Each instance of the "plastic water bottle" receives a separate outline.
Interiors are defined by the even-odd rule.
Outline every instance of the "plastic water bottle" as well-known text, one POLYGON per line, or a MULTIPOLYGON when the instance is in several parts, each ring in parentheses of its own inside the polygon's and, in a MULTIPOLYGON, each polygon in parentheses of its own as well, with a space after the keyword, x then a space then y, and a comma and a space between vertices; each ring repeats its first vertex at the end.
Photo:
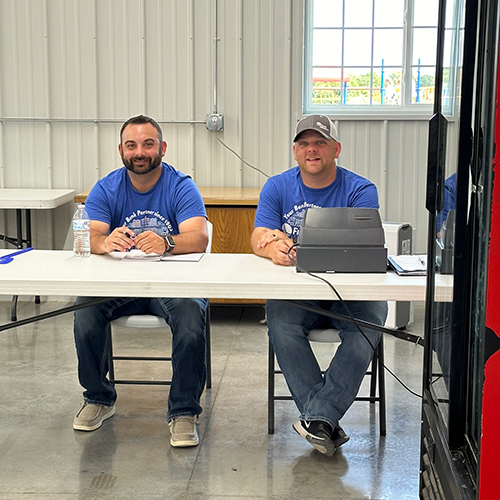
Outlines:
POLYGON ((85 209, 85 205, 79 204, 77 210, 73 217, 73 225, 74 243, 73 247, 74 255, 78 257, 89 257, 91 252, 90 247, 90 219, 85 209))

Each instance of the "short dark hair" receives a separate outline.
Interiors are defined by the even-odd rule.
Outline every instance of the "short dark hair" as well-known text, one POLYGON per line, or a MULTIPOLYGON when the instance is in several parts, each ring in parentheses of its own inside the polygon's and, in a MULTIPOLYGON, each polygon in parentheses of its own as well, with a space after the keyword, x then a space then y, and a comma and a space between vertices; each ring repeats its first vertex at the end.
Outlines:
POLYGON ((138 115, 128 119, 122 126, 120 132, 120 144, 122 141, 122 135, 124 130, 128 125, 133 124, 144 124, 149 123, 155 127, 158 133, 158 137, 160 144, 163 142, 162 130, 158 123, 152 118, 148 116, 144 115, 138 115))

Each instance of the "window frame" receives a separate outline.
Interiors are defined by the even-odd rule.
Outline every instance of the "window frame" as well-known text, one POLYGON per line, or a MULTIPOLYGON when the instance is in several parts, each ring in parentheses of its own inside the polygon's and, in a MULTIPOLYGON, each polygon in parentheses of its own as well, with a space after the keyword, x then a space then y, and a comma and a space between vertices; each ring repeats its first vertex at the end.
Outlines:
MULTIPOLYGON (((312 105, 313 87, 312 73, 313 47, 313 10, 314 0, 304 0, 304 32, 303 55, 303 85, 302 108, 303 114, 323 114, 340 118, 344 116, 354 119, 374 119, 393 120, 410 119, 416 120, 429 118, 433 111, 433 104, 411 103, 412 54, 413 16, 413 5, 416 0, 405 0, 405 16, 403 27, 404 48, 401 81, 401 93, 403 97, 403 103, 398 105, 369 104, 363 105, 344 104, 312 105)), ((452 15, 452 22, 446 25, 451 34, 450 72, 448 89, 456 89, 455 83, 458 69, 458 50, 461 32, 459 22, 460 8, 455 5, 452 15)), ((447 105, 443 107, 443 113, 449 117, 453 117, 458 95, 454 92, 447 101, 447 105)), ((377 66, 372 64, 366 71, 372 71, 377 66)), ((422 29, 428 26, 417 26, 422 29)), ((344 30, 346 28, 342 27, 338 29, 344 30)))

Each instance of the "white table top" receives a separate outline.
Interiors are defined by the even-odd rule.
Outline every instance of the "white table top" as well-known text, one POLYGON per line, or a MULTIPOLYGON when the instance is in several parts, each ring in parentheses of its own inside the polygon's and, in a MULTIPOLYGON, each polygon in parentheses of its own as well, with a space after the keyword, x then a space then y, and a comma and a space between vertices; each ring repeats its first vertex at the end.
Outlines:
POLYGON ((7 209, 52 209, 73 200, 75 191, 71 189, 34 189, 12 188, 0 188, 0 208, 7 209))
MULTIPOLYGON (((0 265, 0 293, 7 295, 102 296, 160 297, 195 297, 253 299, 337 299, 332 290, 324 283, 318 279, 303 273, 296 273, 295 268, 275 265, 270 260, 251 254, 207 254, 198 262, 125 262, 116 256, 106 255, 92 255, 88 258, 76 258, 71 251, 33 250, 15 257, 12 263, 0 265)), ((334 285, 344 300, 376 300, 425 301, 426 277, 401 277, 392 272, 382 274, 320 274, 334 285)), ((436 301, 452 301, 453 276, 439 275, 436 284, 436 301)), ((2 249, 0 256, 11 252, 2 249)))

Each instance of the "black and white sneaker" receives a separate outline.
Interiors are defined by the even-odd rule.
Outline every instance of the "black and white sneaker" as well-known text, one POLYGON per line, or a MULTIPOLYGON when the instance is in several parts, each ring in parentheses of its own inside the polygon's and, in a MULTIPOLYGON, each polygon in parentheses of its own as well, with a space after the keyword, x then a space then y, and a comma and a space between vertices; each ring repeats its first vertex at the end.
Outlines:
POLYGON ((333 431, 331 427, 328 423, 321 421, 305 421, 299 420, 293 424, 294 430, 311 444, 315 448, 320 452, 330 457, 334 455, 336 447, 332 438, 333 431))
POLYGON ((340 426, 336 426, 332 434, 332 439, 334 444, 336 448, 338 448, 349 441, 350 438, 340 426))

